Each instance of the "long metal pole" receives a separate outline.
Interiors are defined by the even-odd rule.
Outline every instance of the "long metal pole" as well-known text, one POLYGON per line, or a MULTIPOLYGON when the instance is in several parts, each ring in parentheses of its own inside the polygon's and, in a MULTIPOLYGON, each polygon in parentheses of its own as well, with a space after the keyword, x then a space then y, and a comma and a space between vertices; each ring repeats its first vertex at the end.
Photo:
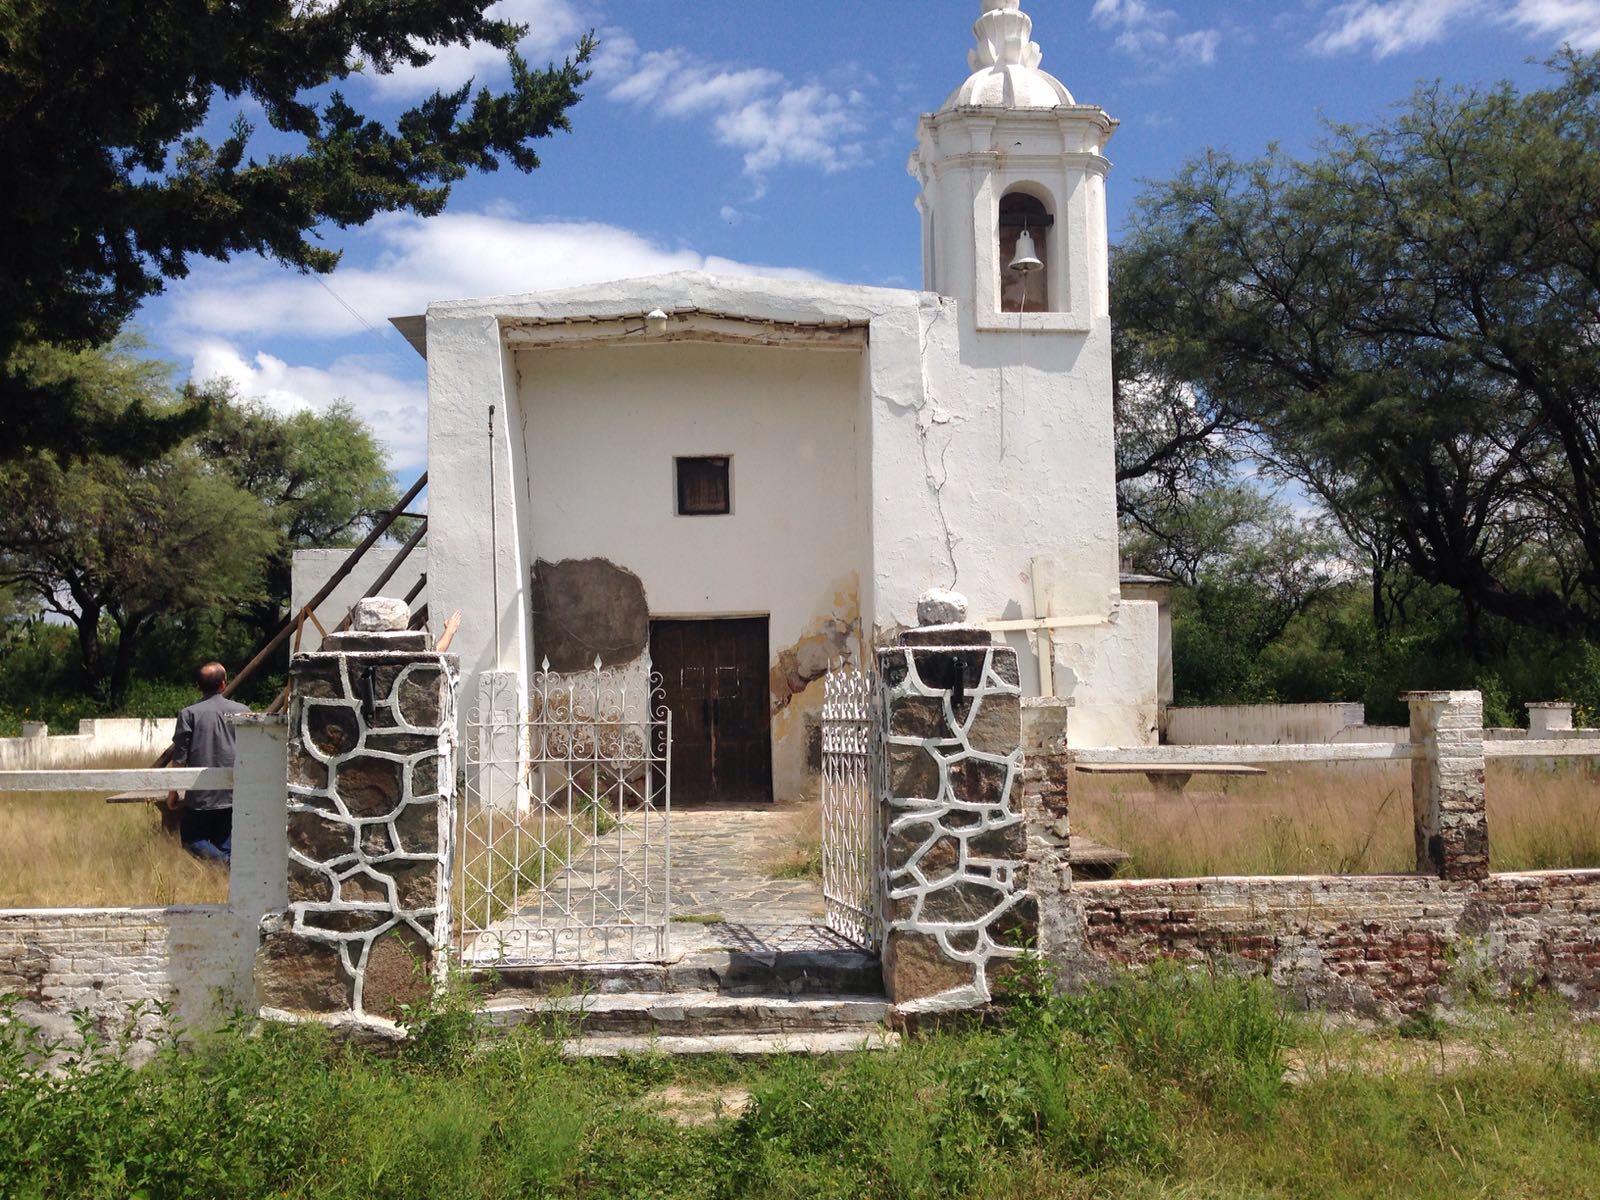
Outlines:
POLYGON ((491 543, 490 550, 491 582, 491 595, 493 610, 495 665, 497 671, 503 668, 501 656, 501 615, 498 588, 499 565, 498 556, 497 489, 495 420, 496 406, 491 404, 488 411, 490 518, 491 543))

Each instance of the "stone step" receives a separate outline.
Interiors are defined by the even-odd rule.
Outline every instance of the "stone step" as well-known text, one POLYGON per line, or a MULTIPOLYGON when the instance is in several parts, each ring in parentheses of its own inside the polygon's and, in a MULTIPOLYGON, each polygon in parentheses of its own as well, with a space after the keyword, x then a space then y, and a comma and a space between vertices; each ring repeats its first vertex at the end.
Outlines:
POLYGON ((718 992, 731 995, 796 995, 879 994, 882 990, 881 964, 876 955, 854 950, 798 950, 757 953, 718 951, 693 954, 675 962, 660 964, 555 964, 533 967, 511 967, 476 970, 473 975, 493 997, 641 993, 718 992))
POLYGON ((574 1034, 584 1040, 597 1036, 616 1035, 695 1038, 725 1034, 766 1035, 823 1032, 850 1032, 861 1038, 870 1034, 888 1017, 889 1007, 882 995, 764 995, 740 996, 711 991, 694 992, 646 992, 535 997, 498 997, 486 1003, 485 1012, 492 1026, 504 1027, 551 1018, 570 1021, 574 1034))
POLYGON ((666 1036, 606 1035, 574 1039, 563 1043, 563 1053, 571 1057, 619 1057, 625 1055, 687 1055, 718 1054, 739 1057, 761 1057, 783 1055, 829 1055, 891 1050, 899 1045, 899 1034, 884 1030, 845 1030, 766 1034, 727 1033, 703 1036, 666 1036))

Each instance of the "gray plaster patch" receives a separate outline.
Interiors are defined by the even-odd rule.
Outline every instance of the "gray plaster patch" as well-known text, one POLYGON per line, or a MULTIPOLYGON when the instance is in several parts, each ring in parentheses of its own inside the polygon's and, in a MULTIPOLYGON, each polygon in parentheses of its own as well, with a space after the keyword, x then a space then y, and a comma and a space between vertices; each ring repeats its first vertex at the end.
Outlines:
POLYGON ((538 560, 533 569, 531 609, 535 655, 548 661, 550 670, 560 673, 592 670, 597 655, 604 667, 629 663, 647 652, 649 637, 649 609, 642 581, 637 575, 606 560, 593 558, 555 561, 538 560))

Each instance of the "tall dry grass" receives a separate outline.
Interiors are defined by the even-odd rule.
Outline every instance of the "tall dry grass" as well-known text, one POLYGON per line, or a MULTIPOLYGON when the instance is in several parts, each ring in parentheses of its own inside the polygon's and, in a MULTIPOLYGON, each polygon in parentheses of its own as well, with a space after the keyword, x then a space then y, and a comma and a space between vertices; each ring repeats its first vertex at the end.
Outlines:
POLYGON ((1591 760, 1572 760, 1553 766, 1529 765, 1506 760, 1490 760, 1486 773, 1486 798, 1492 869, 1502 871, 1600 867, 1600 765, 1591 760))
MULTIPOLYGON (((1375 874, 1415 870, 1410 766, 1403 763, 1300 764, 1270 769, 1267 775, 1215 780, 1197 776, 1180 798, 1156 793, 1142 776, 1074 775, 1070 809, 1073 832, 1126 851, 1132 858, 1118 873, 1129 878, 1180 878, 1224 875, 1375 874)), ((1549 769, 1499 759, 1488 765, 1486 788, 1492 866, 1496 871, 1600 867, 1600 779, 1593 768, 1579 762, 1549 769)))
POLYGON ((159 814, 151 805, 105 803, 102 793, 0 793, 0 907, 98 907, 226 903, 228 892, 228 871, 196 859, 184 851, 177 837, 163 832, 159 814))

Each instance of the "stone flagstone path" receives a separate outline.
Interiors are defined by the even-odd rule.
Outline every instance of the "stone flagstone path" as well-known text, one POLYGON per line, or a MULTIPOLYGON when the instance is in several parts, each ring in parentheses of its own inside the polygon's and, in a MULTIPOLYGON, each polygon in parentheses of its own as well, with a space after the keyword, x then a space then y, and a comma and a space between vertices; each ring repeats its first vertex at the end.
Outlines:
MULTIPOLYGON (((669 956, 674 959, 712 950, 736 950, 756 953, 789 950, 851 949, 853 944, 825 927, 822 891, 818 879, 774 879, 772 865, 791 854, 796 830, 818 816, 815 805, 716 805, 675 808, 671 815, 671 913, 669 956)), ((555 921, 561 908, 572 913, 611 913, 637 899, 646 853, 643 836, 601 837, 551 883, 560 908, 546 904, 544 921, 555 921), (620 846, 623 887, 619 894, 617 883, 620 846), (597 877, 604 885, 596 890, 590 881, 597 877)), ((536 898, 530 896, 517 916, 500 924, 505 932, 540 920, 536 898)), ((651 891, 659 887, 660 834, 652 829, 651 891)), ((623 819, 635 834, 644 816, 635 813, 623 819)), ((620 962, 627 952, 621 950, 604 958, 620 962)))

